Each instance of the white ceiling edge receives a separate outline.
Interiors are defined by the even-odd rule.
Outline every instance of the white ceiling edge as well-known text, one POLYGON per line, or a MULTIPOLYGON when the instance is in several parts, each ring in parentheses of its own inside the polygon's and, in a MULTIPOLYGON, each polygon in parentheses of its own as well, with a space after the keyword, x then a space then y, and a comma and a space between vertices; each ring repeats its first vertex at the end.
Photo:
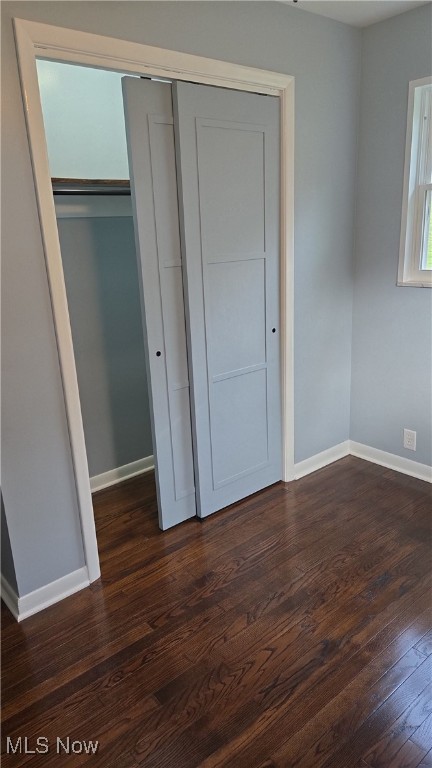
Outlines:
POLYGON ((413 9, 423 5, 431 5, 430 0, 299 0, 295 2, 291 0, 280 0, 282 3, 329 18, 357 27, 365 27, 413 9))

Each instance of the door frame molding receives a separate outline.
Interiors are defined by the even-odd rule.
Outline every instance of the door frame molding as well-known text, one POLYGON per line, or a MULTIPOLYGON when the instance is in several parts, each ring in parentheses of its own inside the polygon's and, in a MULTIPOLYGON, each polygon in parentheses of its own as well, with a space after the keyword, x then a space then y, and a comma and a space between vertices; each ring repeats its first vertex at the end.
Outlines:
POLYGON ((277 96, 281 99, 281 364, 282 390, 283 481, 294 480, 294 357, 293 353, 294 307, 294 76, 258 69, 119 39, 15 18, 14 25, 22 92, 38 208, 61 372, 85 555, 90 583, 100 577, 100 568, 87 458, 75 360, 52 188, 36 65, 36 57, 135 74, 182 80, 277 96))

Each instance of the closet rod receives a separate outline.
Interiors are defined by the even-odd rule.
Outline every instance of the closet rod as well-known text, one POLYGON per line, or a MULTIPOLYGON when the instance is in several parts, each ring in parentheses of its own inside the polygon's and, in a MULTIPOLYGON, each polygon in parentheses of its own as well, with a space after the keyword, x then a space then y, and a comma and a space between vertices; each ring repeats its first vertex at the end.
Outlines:
POLYGON ((128 179, 117 179, 113 180, 107 179, 89 179, 59 178, 52 178, 53 195, 131 195, 130 182, 128 179))

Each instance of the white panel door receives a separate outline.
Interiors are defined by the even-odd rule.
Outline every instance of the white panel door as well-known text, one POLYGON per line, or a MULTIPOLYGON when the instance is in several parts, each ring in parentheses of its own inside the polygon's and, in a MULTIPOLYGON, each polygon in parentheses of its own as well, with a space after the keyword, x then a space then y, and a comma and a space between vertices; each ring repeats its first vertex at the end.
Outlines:
POLYGON ((136 78, 125 77, 122 81, 138 262, 141 277, 141 294, 152 423, 152 429, 160 528, 166 529, 196 515, 188 369, 177 193, 171 84, 136 78))
POLYGON ((282 467, 281 395, 280 386, 279 217, 280 193, 279 168, 280 116, 279 98, 180 82, 173 85, 180 214, 185 279, 186 309, 190 354, 192 420, 198 516, 203 517, 281 479, 282 467))

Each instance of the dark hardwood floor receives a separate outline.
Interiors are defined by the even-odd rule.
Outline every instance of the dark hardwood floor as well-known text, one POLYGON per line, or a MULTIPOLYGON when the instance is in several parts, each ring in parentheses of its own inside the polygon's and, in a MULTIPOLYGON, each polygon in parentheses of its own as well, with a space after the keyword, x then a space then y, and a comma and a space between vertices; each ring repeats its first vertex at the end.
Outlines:
POLYGON ((130 768, 190 768, 194 766, 246 768, 410 768, 432 766, 432 713, 431 486, 350 457, 289 485, 278 484, 202 522, 193 520, 163 534, 157 528, 153 478, 147 475, 97 494, 94 500, 103 580, 18 625, 2 606, 3 700, 3 752, 9 735, 15 745, 19 736, 28 737, 27 748, 34 749, 37 736, 49 739, 50 752, 3 756, 3 766, 72 766, 130 768), (56 737, 66 744, 70 741, 99 740, 97 754, 57 752, 56 737))

